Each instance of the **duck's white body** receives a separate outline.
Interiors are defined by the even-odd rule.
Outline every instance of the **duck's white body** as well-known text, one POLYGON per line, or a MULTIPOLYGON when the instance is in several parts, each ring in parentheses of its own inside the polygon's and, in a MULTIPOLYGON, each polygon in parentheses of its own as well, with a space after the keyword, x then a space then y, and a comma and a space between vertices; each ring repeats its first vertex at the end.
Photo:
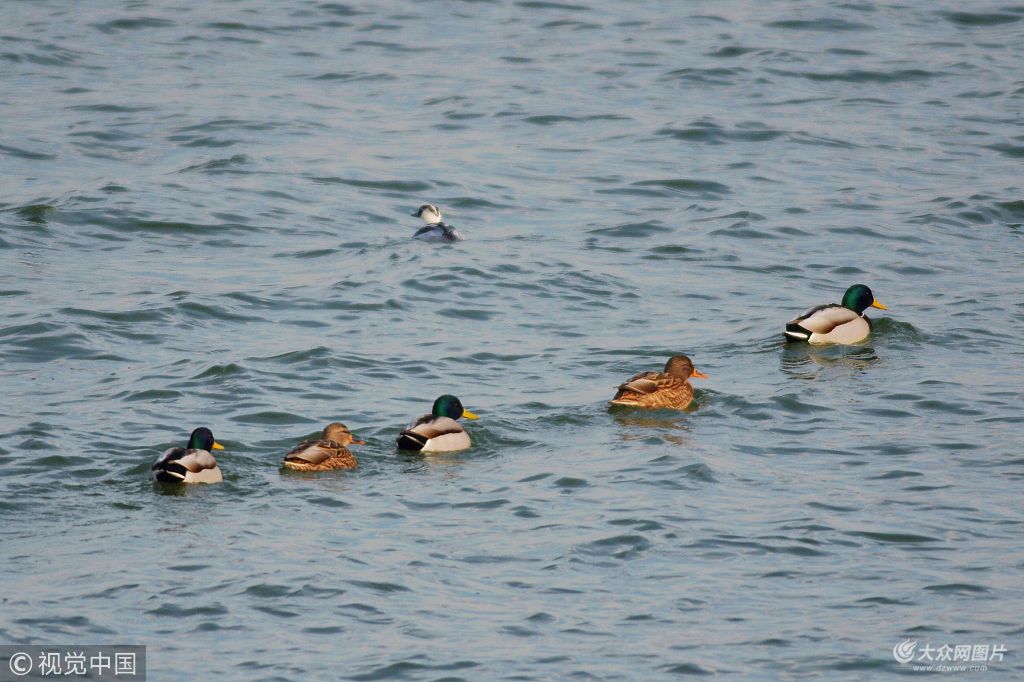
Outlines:
POLYGON ((200 449, 189 449, 179 447, 168 449, 154 464, 151 469, 152 480, 175 483, 217 483, 223 481, 223 476, 214 457, 209 451, 200 449))
POLYGON ((427 241, 451 242, 465 240, 464 236, 452 226, 444 223, 439 209, 431 204, 424 204, 412 215, 421 218, 426 224, 414 233, 414 238, 427 241))
POLYGON ((869 338, 871 331, 870 321, 866 316, 839 304, 829 304, 814 308, 786 323, 785 336, 795 341, 805 341, 812 344, 854 344, 869 338))
POLYGON ((403 449, 414 450, 425 452, 442 452, 462 450, 471 446, 471 441, 469 435, 457 421, 445 416, 424 415, 402 432, 399 438, 399 447, 403 449))

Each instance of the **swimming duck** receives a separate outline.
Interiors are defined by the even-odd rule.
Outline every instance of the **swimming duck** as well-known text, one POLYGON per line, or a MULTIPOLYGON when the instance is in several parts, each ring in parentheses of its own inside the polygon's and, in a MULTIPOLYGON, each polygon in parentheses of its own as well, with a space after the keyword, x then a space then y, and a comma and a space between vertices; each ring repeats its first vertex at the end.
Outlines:
POLYGON ((344 424, 335 422, 327 425, 322 432, 322 437, 301 442, 284 457, 282 467, 302 471, 322 471, 355 468, 358 461, 346 446, 350 444, 364 445, 366 441, 358 440, 344 424))
POLYGON ((887 307, 875 299, 868 286, 861 284, 855 284, 847 289, 840 304, 828 304, 815 307, 787 323, 784 334, 787 341, 804 341, 814 344, 836 343, 841 344, 853 344, 864 340, 870 335, 871 327, 870 320, 863 313, 866 308, 873 307, 887 311, 887 307))
POLYGON ((431 452, 453 451, 468 448, 471 444, 470 437, 456 420, 462 417, 472 420, 478 419, 478 416, 465 409, 458 397, 446 394, 441 396, 434 402, 431 414, 422 416, 401 433, 397 440, 398 449, 431 452))
POLYGON ((464 240, 464 236, 452 226, 443 222, 440 211, 434 204, 423 204, 412 216, 422 218, 426 224, 414 233, 413 238, 429 241, 446 241, 451 242, 464 240))
POLYGON ((224 450, 223 446, 216 442, 210 429, 201 426, 193 431, 186 447, 169 448, 151 467, 152 480, 170 483, 215 483, 223 481, 223 476, 210 450, 224 450))
POLYGON ((637 374, 619 386, 616 394, 610 403, 616 405, 635 407, 654 408, 685 409, 691 402, 693 397, 693 389, 688 381, 690 377, 709 378, 707 375, 695 369, 690 358, 683 354, 669 358, 663 372, 648 372, 637 374))

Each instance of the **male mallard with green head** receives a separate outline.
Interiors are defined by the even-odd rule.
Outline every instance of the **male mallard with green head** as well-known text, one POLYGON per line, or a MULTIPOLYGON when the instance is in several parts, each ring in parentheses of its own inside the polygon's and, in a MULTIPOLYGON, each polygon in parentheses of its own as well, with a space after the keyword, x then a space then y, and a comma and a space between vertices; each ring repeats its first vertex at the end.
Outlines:
POLYGON ((690 377, 709 378, 707 375, 695 369, 690 358, 685 355, 678 355, 669 359, 663 372, 648 372, 637 374, 619 386, 615 396, 610 402, 613 405, 650 408, 684 409, 691 403, 693 396, 693 389, 689 383, 690 377))
POLYGON ((875 299, 869 287, 862 284, 855 284, 847 289, 840 304, 828 304, 815 307, 787 323, 784 334, 787 341, 797 341, 818 344, 836 343, 841 344, 852 344, 865 340, 870 335, 871 327, 870 320, 863 313, 869 306, 887 311, 887 307, 875 299))
POLYGON ((434 403, 431 414, 422 416, 401 433, 397 440, 398 449, 431 452, 457 451, 471 446, 470 436, 456 420, 460 418, 475 420, 478 416, 465 409, 457 397, 448 394, 440 396, 434 403))
POLYGON ((344 424, 335 422, 327 425, 322 432, 322 437, 301 442, 286 455, 282 463, 282 467, 302 471, 323 471, 354 468, 357 466, 357 460, 347 447, 351 444, 364 445, 366 441, 358 440, 344 424))
POLYGON ((215 483, 223 481, 223 476, 210 450, 223 450, 223 446, 216 442, 210 429, 202 426, 193 431, 186 447, 170 448, 151 466, 151 476, 154 481, 173 483, 215 483))

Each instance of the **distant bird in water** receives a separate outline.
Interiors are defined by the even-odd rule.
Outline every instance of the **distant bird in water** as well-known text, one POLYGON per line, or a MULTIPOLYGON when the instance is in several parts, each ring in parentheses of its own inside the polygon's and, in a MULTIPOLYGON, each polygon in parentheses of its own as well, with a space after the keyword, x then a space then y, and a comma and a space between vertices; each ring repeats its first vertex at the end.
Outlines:
POLYGON ((864 340, 870 336, 871 330, 870 320, 863 313, 869 306, 887 311, 887 307, 874 298, 872 291, 865 284, 855 284, 847 289, 840 304, 830 304, 818 306, 811 309, 787 323, 784 334, 787 341, 807 342, 813 344, 853 344, 864 340))
POLYGON ((475 420, 478 416, 465 409, 459 399, 452 395, 442 395, 434 402, 431 414, 422 416, 401 433, 397 440, 398 448, 402 450, 437 452, 461 450, 470 447, 471 443, 470 437, 456 420, 460 418, 475 420))
POLYGON ((621 406, 652 408, 685 409, 691 403, 693 396, 693 389, 688 381, 691 377, 708 378, 706 374, 700 372, 695 369, 690 358, 685 355, 680 355, 669 358, 663 372, 648 372, 637 374, 619 386, 610 404, 621 406))
POLYGON ((151 467, 151 476, 154 481, 173 483, 215 483, 223 481, 223 476, 210 450, 223 450, 223 446, 216 442, 210 429, 202 426, 193 431, 186 447, 169 448, 151 467))
POLYGON ((426 224, 418 230, 412 237, 427 241, 442 241, 451 242, 465 240, 464 236, 452 226, 443 222, 441 213, 435 205, 429 204, 423 204, 412 216, 422 218, 426 224))
POLYGON ((358 461, 346 446, 351 444, 364 445, 366 441, 358 440, 344 424, 335 422, 327 425, 322 432, 322 437, 301 442, 286 455, 282 464, 283 467, 300 471, 322 471, 355 468, 358 461))

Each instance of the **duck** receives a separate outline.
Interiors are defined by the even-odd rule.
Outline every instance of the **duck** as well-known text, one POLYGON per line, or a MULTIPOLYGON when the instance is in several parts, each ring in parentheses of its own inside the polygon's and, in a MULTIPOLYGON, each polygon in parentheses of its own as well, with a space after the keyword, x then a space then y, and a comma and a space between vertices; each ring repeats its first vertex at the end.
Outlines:
POLYGON ((685 355, 675 355, 668 360, 662 372, 645 372, 637 374, 619 386, 615 395, 610 402, 611 405, 648 408, 662 408, 682 410, 689 406, 693 398, 693 389, 689 382, 690 377, 706 379, 710 376, 695 369, 690 358, 685 355))
POLYGON ((461 450, 470 447, 471 441, 468 434, 456 420, 460 418, 475 420, 479 417, 463 407, 460 399, 453 395, 445 394, 435 400, 431 413, 420 417, 397 437, 397 446, 401 450, 428 452, 445 452, 461 450))
POLYGON ((358 464, 357 460, 347 447, 349 444, 365 445, 365 441, 357 439, 345 424, 338 422, 333 422, 324 427, 321 438, 312 439, 301 442, 285 455, 282 465, 285 468, 301 471, 323 471, 355 468, 358 464))
POLYGON ((422 204, 412 216, 421 218, 426 224, 418 229, 414 234, 413 238, 429 241, 443 241, 448 242, 461 241, 466 239, 460 232, 450 225, 443 222, 440 210, 434 204, 422 204))
POLYGON ((877 300, 869 287, 863 284, 854 284, 848 288, 839 304, 828 304, 815 307, 790 321, 786 325, 784 335, 787 341, 815 344, 853 344, 867 339, 871 332, 871 322, 863 313, 869 306, 887 311, 888 307, 877 300))
POLYGON ((215 441, 212 431, 205 427, 199 427, 192 432, 186 446, 167 449, 151 467, 151 478, 155 481, 170 483, 218 483, 224 479, 211 450, 224 450, 222 445, 215 441))

